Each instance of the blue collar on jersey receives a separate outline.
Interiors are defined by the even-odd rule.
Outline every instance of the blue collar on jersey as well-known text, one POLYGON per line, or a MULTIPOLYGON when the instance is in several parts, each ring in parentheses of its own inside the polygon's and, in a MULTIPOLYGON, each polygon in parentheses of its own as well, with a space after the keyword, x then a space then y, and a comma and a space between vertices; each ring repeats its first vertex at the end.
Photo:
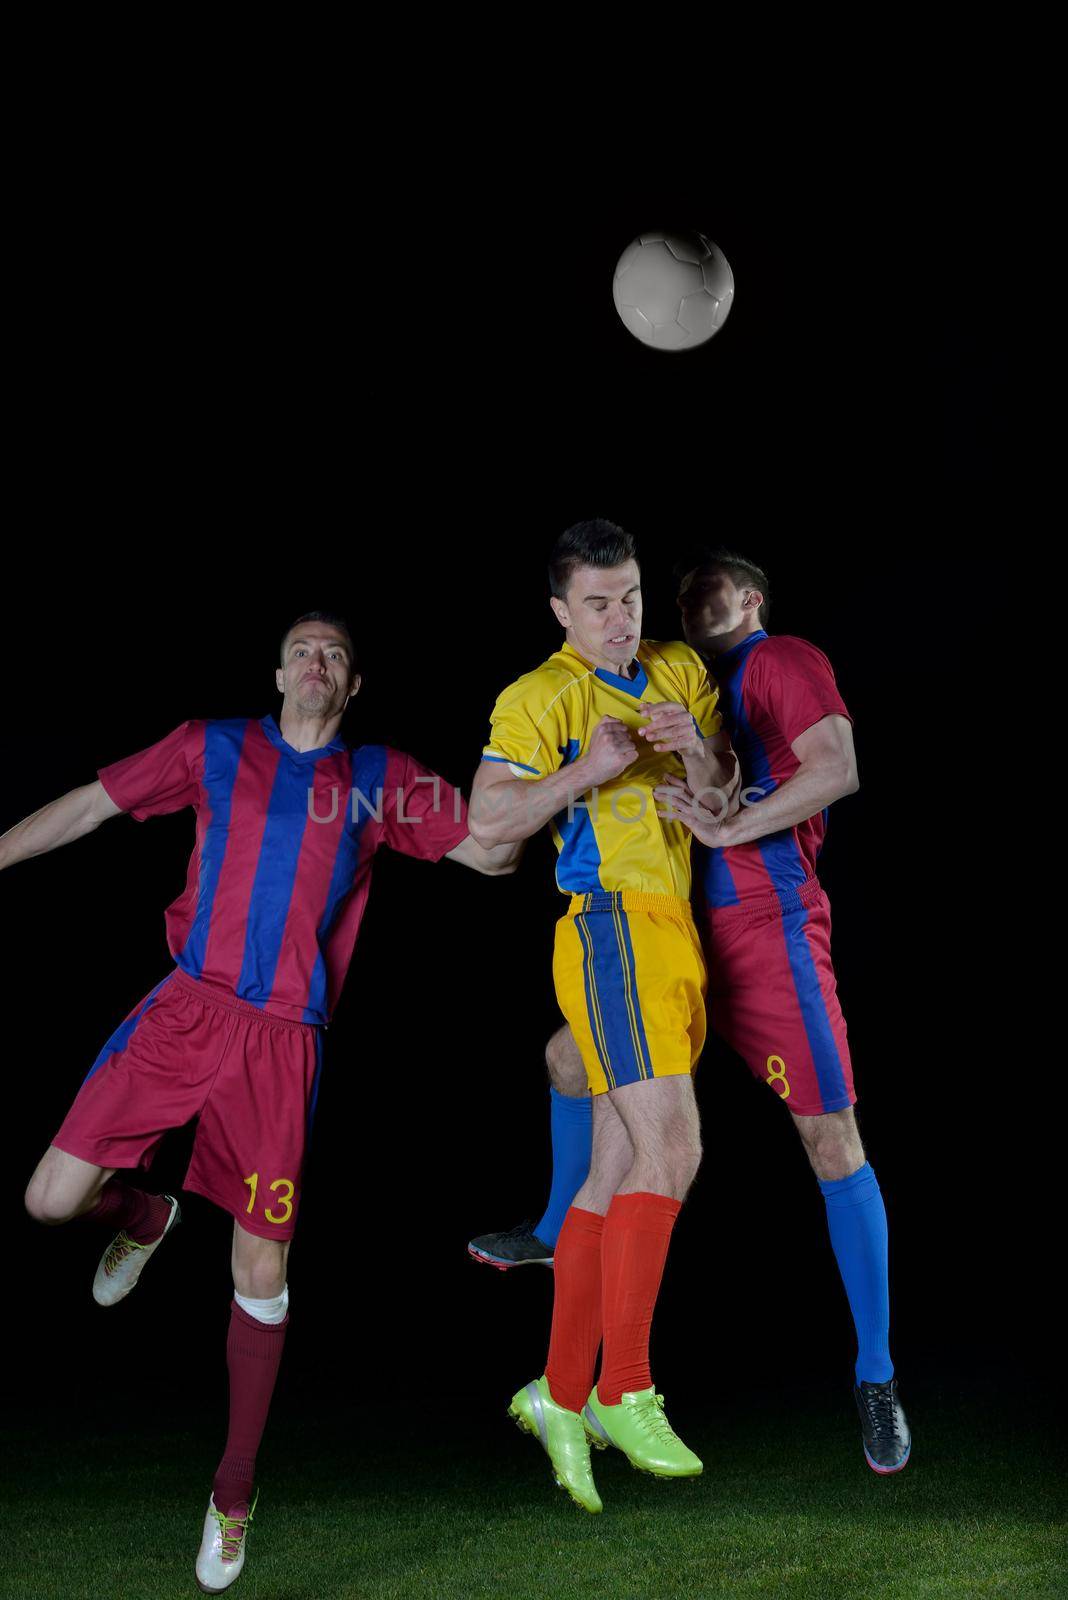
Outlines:
POLYGON ((634 658, 637 669, 633 678, 629 679, 600 668, 594 669, 594 673, 598 678, 614 687, 631 695, 639 700, 648 684, 648 679, 644 666, 634 658))
MULTIPOLYGON (((593 674, 613 687, 619 689, 639 700, 648 685, 648 678, 644 665, 638 660, 637 653, 633 659, 636 670, 633 678, 629 679, 600 668, 591 668, 593 674)), ((589 661, 565 640, 560 652, 567 654, 589 668, 589 661)), ((639 648, 645 642, 640 640, 639 648)))
POLYGON ((325 755, 343 751, 346 747, 343 740, 338 737, 321 747, 306 751, 298 751, 284 739, 273 716, 269 715, 260 720, 260 725, 269 741, 284 754, 292 760, 305 763, 316 761, 325 755))
POLYGON ((766 631, 762 629, 757 629, 730 649, 720 654, 713 656, 711 662, 711 670, 714 677, 718 677, 723 668, 730 669, 747 654, 752 647, 757 643, 768 638, 766 631))

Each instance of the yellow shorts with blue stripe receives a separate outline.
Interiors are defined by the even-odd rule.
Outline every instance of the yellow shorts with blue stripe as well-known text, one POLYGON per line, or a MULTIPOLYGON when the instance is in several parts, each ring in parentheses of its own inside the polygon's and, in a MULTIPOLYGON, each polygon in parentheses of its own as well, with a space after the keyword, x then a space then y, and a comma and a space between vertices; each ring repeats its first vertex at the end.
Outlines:
POLYGON ((705 1039, 706 967, 689 902, 672 896, 623 891, 573 895, 567 914, 557 924, 553 964, 557 1001, 577 1041, 593 1095, 650 1078, 691 1073, 705 1039))

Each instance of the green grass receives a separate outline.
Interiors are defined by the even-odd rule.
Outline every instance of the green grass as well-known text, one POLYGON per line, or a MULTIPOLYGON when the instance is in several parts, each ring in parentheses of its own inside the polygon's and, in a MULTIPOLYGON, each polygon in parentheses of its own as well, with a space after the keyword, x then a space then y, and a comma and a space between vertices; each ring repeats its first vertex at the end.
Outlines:
MULTIPOLYGON (((900 1476, 880 1480, 864 1464, 847 1391, 842 1404, 727 1412, 718 1422, 692 1419, 683 1431, 707 1462, 702 1479, 667 1484, 636 1474, 619 1455, 594 1456, 605 1512, 597 1518, 581 1512, 553 1485, 541 1449, 506 1421, 467 1428, 458 1440, 421 1440, 410 1409, 390 1435, 380 1416, 319 1419, 302 1427, 289 1416, 273 1427, 262 1458, 262 1494, 245 1573, 233 1592, 248 1600, 552 1600, 597 1596, 620 1600, 749 1600, 949 1600, 990 1596, 1034 1600, 1068 1596, 1063 1513, 1064 1487, 1037 1418, 975 1398, 913 1405, 914 1458, 900 1476)), ((0 1437, 6 1463, 5 1544, 0 1594, 24 1600, 164 1600, 196 1593, 192 1572, 210 1474, 214 1427, 198 1421, 195 1428, 126 1437, 35 1434, 20 1428, 0 1437)))

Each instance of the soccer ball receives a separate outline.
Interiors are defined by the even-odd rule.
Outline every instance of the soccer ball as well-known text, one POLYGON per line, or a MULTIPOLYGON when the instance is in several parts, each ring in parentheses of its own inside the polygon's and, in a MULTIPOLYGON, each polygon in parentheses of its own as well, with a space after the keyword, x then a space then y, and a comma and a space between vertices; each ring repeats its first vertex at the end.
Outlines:
POLYGON ((655 232, 642 234, 622 252, 616 267, 613 288, 615 306, 626 327, 644 343, 661 350, 691 349, 706 342, 723 326, 733 301, 734 279, 729 263, 716 245, 702 233, 655 232))

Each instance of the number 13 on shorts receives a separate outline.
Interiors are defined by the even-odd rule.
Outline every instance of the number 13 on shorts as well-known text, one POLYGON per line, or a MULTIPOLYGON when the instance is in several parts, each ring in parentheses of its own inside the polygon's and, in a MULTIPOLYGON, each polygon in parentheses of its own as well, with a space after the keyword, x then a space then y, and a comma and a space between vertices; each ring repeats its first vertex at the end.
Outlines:
MULTIPOLYGON (((263 1216, 268 1222, 278 1225, 288 1222, 293 1212, 293 1198, 295 1186, 292 1180, 282 1177, 276 1178, 267 1185, 268 1190, 276 1196, 271 1205, 263 1208, 263 1216), (280 1214, 276 1214, 274 1206, 282 1208, 280 1214)), ((259 1181, 259 1172, 253 1172, 241 1181, 251 1189, 246 1212, 252 1214, 256 1204, 259 1181)))

